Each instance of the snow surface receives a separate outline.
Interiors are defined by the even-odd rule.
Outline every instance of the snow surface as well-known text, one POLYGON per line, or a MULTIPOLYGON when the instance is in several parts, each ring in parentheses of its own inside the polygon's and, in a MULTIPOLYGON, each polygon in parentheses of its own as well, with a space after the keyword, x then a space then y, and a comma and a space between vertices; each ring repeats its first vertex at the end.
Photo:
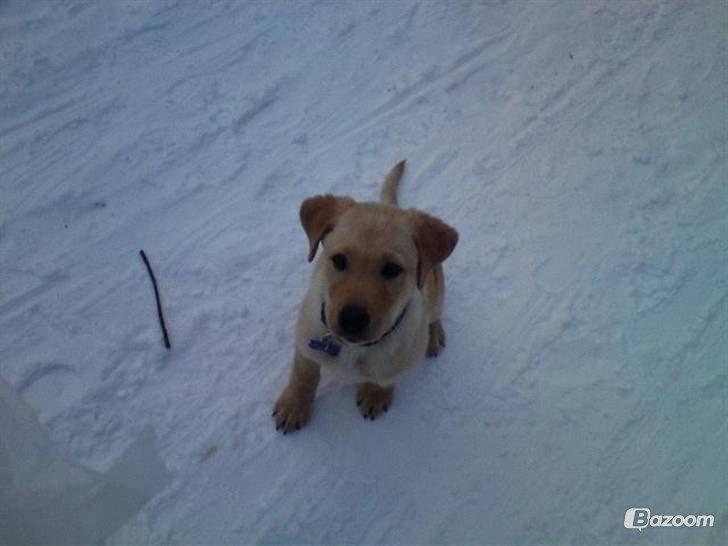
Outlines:
POLYGON ((725 2, 305 2, 17 2, 0 5, 0 373, 36 412, 55 449, 101 473, 150 426, 172 481, 106 543, 110 544, 457 543, 725 544, 728 536, 728 215, 727 161, 728 9, 725 2), (353 389, 329 382, 320 389, 312 423, 291 437, 274 432, 271 405, 287 378, 296 310, 311 271, 297 215, 302 198, 328 191, 372 200, 386 171, 400 158, 409 160, 400 201, 441 216, 460 230, 460 244, 446 264, 448 347, 438 359, 426 361, 398 386, 394 405, 384 418, 366 423, 355 409, 353 389), (624 529, 625 509, 644 506, 663 514, 716 514, 713 529, 624 529), (137 252, 144 247, 159 277, 173 348, 163 348, 149 279, 137 252))
POLYGON ((80 544, 97 544, 120 526, 169 482, 169 476, 154 447, 154 437, 150 428, 118 458, 107 472, 100 474, 89 470, 65 457, 58 455, 50 443, 47 432, 37 421, 31 409, 7 383, 0 378, 0 524, 0 545, 13 546, 37 544, 72 546, 80 544))

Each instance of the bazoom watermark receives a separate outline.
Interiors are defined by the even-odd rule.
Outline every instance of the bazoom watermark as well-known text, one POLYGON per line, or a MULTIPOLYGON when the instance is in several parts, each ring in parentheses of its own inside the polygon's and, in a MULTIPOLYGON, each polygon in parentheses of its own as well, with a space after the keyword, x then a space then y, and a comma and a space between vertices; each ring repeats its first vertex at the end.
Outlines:
POLYGON ((630 529, 637 529, 640 531, 648 526, 653 527, 712 527, 714 524, 714 515, 658 515, 660 514, 651 515, 650 508, 631 508, 626 511, 624 519, 624 527, 630 529))

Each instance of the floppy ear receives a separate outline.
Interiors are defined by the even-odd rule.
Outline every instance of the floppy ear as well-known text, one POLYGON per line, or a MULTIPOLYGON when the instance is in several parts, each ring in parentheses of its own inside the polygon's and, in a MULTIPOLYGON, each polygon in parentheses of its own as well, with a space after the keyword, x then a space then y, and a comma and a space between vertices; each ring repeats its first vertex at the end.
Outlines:
POLYGON ((355 203, 353 199, 346 197, 339 197, 328 194, 315 196, 304 200, 300 209, 300 220, 309 240, 309 250, 308 261, 311 262, 315 256, 319 242, 324 238, 324 236, 334 228, 336 222, 343 212, 355 203))
POLYGON ((414 240, 418 253, 417 283, 419 290, 423 287, 428 274, 435 266, 443 262, 453 251, 458 241, 458 234, 456 230, 441 220, 426 213, 414 210, 409 210, 409 219, 412 229, 414 240))

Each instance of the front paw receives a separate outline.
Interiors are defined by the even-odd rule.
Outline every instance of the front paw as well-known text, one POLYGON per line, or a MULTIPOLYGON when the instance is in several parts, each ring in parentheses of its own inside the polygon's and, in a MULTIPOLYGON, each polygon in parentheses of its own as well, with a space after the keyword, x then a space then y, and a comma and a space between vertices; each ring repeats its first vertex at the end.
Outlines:
POLYGON ((373 420, 383 412, 387 412, 392 403, 394 391, 394 386, 383 387, 373 383, 362 383, 358 385, 356 398, 360 413, 366 419, 373 420))
POLYGON ((282 430, 284 434, 297 430, 304 426, 308 421, 311 414, 313 403, 313 398, 304 394, 288 386, 280 394, 275 404, 274 409, 272 414, 274 418, 276 426, 276 430, 282 430))

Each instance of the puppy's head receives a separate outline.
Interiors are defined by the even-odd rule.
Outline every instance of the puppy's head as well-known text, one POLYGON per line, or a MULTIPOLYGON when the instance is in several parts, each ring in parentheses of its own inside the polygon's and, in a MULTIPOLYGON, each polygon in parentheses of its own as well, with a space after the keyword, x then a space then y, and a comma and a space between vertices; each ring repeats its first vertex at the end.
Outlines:
POLYGON ((448 257, 456 245, 458 236, 455 230, 440 220, 420 211, 399 209, 392 206, 375 203, 359 203, 347 197, 324 195, 306 199, 301 206, 300 219, 309 240, 309 262, 315 258, 319 243, 325 242, 321 260, 326 323, 336 334, 353 342, 363 342, 376 340, 389 330, 410 299, 413 292, 422 289, 430 271, 448 257))

